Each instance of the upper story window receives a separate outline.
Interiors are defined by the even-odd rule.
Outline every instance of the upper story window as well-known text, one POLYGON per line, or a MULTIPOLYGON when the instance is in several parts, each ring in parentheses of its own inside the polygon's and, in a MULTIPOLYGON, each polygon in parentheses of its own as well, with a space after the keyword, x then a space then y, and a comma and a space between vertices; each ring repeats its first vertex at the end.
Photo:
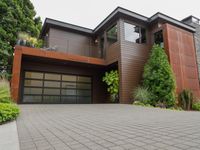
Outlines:
POLYGON ((161 29, 160 31, 159 31, 155 33, 154 34, 154 43, 158 45, 163 48, 164 48, 164 44, 163 33, 161 29))
POLYGON ((124 23, 125 36, 125 40, 128 41, 141 44, 142 43, 146 43, 146 29, 139 26, 127 23, 124 23))
POLYGON ((107 39, 108 45, 110 45, 116 42, 117 42, 117 25, 116 24, 110 28, 106 33, 107 33, 107 39))

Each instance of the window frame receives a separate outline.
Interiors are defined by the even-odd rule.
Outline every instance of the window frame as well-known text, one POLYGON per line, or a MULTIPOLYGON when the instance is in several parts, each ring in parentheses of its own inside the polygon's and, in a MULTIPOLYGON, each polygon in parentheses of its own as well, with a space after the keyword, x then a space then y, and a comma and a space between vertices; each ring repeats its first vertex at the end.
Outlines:
POLYGON ((146 27, 133 22, 128 21, 124 21, 123 23, 124 29, 123 33, 124 37, 124 41, 133 43, 138 44, 143 44, 143 45, 147 44, 147 34, 148 36, 147 32, 147 28, 146 27), (125 25, 126 24, 132 25, 136 27, 137 25, 139 28, 139 41, 141 42, 138 43, 134 41, 126 40, 125 25), (145 29, 145 39, 146 39, 144 43, 142 43, 142 31, 141 33, 142 28, 145 29))
MULTIPOLYGON (((105 30, 106 34, 106 43, 107 41, 106 45, 108 46, 108 38, 107 34, 109 30, 110 30, 115 26, 116 26, 117 32, 116 37, 117 35, 117 38, 115 42, 110 45, 112 45, 118 42, 119 40, 119 36, 118 35, 119 31, 118 26, 118 22, 115 22, 113 23, 105 30)), ((104 41, 105 43, 105 38, 104 41)))

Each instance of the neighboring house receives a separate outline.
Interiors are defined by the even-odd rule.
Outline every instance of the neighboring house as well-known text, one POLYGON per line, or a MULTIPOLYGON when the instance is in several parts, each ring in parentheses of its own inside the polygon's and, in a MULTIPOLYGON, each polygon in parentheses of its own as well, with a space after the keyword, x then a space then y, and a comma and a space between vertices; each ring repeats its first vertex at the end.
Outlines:
POLYGON ((193 16, 190 16, 182 20, 183 22, 192 26, 196 29, 195 33, 194 34, 195 44, 196 50, 197 62, 199 73, 199 80, 200 78, 200 19, 197 18, 193 16))
POLYGON ((108 94, 106 90, 106 86, 102 81, 102 77, 106 71, 113 69, 119 70, 120 82, 119 103, 132 103, 132 92, 141 82, 144 65, 147 61, 151 47, 155 42, 165 49, 176 78, 177 88, 178 93, 186 88, 192 90, 196 96, 200 96, 199 79, 198 77, 197 62, 194 39, 195 28, 182 22, 161 13, 157 13, 149 18, 120 7, 118 7, 93 30, 47 18, 42 28, 41 37, 45 42, 46 49, 40 49, 16 46, 15 51, 13 67, 12 88, 12 93, 14 100, 18 103, 103 103, 108 102, 108 94))

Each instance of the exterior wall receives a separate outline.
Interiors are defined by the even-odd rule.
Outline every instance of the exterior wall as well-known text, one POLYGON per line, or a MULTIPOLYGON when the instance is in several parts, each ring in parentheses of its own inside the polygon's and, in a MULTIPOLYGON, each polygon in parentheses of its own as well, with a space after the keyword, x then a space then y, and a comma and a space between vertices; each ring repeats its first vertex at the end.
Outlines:
POLYGON ((177 91, 178 93, 182 91, 184 89, 191 89, 194 93, 196 96, 200 96, 200 92, 198 74, 197 68, 196 53, 195 49, 193 33, 184 30, 169 24, 165 24, 164 27, 165 49, 169 57, 169 60, 175 75, 177 87, 177 91))
MULTIPOLYGON (((124 30, 124 20, 121 19, 120 22, 120 59, 119 63, 120 81, 120 103, 131 103, 132 101, 132 92, 139 84, 141 82, 144 65, 146 62, 148 58, 150 46, 149 41, 147 41, 147 44, 139 44, 131 42, 125 41, 124 30)), ((147 39, 149 39, 148 35, 150 35, 147 32, 147 39)))
POLYGON ((52 48, 56 48, 56 50, 61 52, 74 54, 78 55, 95 57, 100 58, 99 50, 97 45, 95 45, 91 37, 86 35, 80 34, 73 32, 61 30, 53 28, 50 28, 49 30, 48 42, 47 42, 49 47, 52 48))
POLYGON ((198 68, 198 75, 200 80, 200 25, 196 23, 192 22, 192 18, 190 18, 190 20, 183 21, 185 22, 185 23, 190 25, 194 27, 195 27, 196 31, 194 34, 195 43, 196 51, 197 62, 198 68))
POLYGON ((119 57, 120 50, 120 46, 119 41, 115 43, 114 43, 107 49, 106 50, 106 58, 105 59, 107 64, 111 64, 118 61, 119 57))
POLYGON ((120 57, 120 22, 118 19, 117 24, 117 42, 116 42, 111 45, 109 46, 111 47, 106 47, 106 53, 105 51, 106 55, 105 58, 106 62, 108 65, 118 61, 120 57))
MULTIPOLYGON (((88 57, 69 54, 65 54, 57 52, 42 50, 34 48, 30 48, 26 47, 16 46, 15 49, 15 53, 14 57, 12 74, 11 87, 11 93, 13 98, 16 103, 19 103, 20 97, 21 86, 22 72, 22 65, 29 64, 27 63, 31 62, 30 58, 27 62, 22 62, 22 58, 25 56, 31 58, 36 58, 41 62, 36 65, 41 66, 43 66, 42 60, 45 59, 49 64, 49 62, 56 63, 60 62, 60 64, 68 64, 70 63, 75 64, 79 64, 84 71, 90 73, 88 72, 93 72, 94 84, 95 87, 101 86, 100 87, 95 89, 94 92, 94 103, 100 102, 100 100, 105 100, 107 99, 103 97, 106 96, 101 92, 101 88, 103 90, 105 86, 102 86, 103 82, 100 82, 101 78, 101 69, 100 70, 96 69, 98 68, 97 65, 98 66, 103 69, 106 65, 105 61, 102 59, 88 57), (87 66, 87 69, 82 66, 87 66), (97 68, 95 69, 94 65, 95 66, 97 67, 97 68)), ((50 67, 54 65, 51 65, 43 67, 44 70, 48 68, 52 71, 56 70, 59 66, 59 65, 52 67, 50 67)), ((68 69, 65 65, 65 67, 62 67, 63 71, 67 73, 68 69)), ((26 69, 31 70, 32 67, 34 68, 34 65, 32 66, 31 65, 26 69)), ((75 71, 75 73, 79 71, 73 70, 75 71)), ((75 68, 74 66, 70 68, 75 68)))
MULTIPOLYGON (((22 61, 22 67, 21 71, 22 73, 27 70, 30 71, 36 71, 47 72, 56 73, 67 74, 80 75, 91 76, 92 78, 92 103, 105 103, 107 94, 106 89, 104 84, 101 80, 104 73, 104 69, 93 66, 95 67, 89 66, 91 67, 85 66, 81 66, 70 64, 72 65, 62 65, 54 63, 48 63, 47 64, 48 60, 43 60, 42 63, 38 61, 31 61, 28 59, 26 59, 22 61)), ((23 87, 23 78, 21 78, 21 82, 20 83, 22 84, 20 87, 22 88, 20 89, 22 92, 23 87)), ((23 95, 20 95, 20 99, 22 96, 23 95)))

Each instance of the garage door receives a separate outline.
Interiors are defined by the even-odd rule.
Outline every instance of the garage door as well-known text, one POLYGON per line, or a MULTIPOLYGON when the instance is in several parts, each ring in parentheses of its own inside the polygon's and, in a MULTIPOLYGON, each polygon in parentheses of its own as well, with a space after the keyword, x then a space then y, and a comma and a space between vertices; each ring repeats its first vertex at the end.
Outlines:
POLYGON ((22 102, 25 103, 67 103, 71 104, 80 103, 91 103, 91 99, 92 94, 91 89, 91 77, 73 75, 59 74, 52 73, 38 72, 34 72, 26 71, 24 76, 23 97, 22 102))

